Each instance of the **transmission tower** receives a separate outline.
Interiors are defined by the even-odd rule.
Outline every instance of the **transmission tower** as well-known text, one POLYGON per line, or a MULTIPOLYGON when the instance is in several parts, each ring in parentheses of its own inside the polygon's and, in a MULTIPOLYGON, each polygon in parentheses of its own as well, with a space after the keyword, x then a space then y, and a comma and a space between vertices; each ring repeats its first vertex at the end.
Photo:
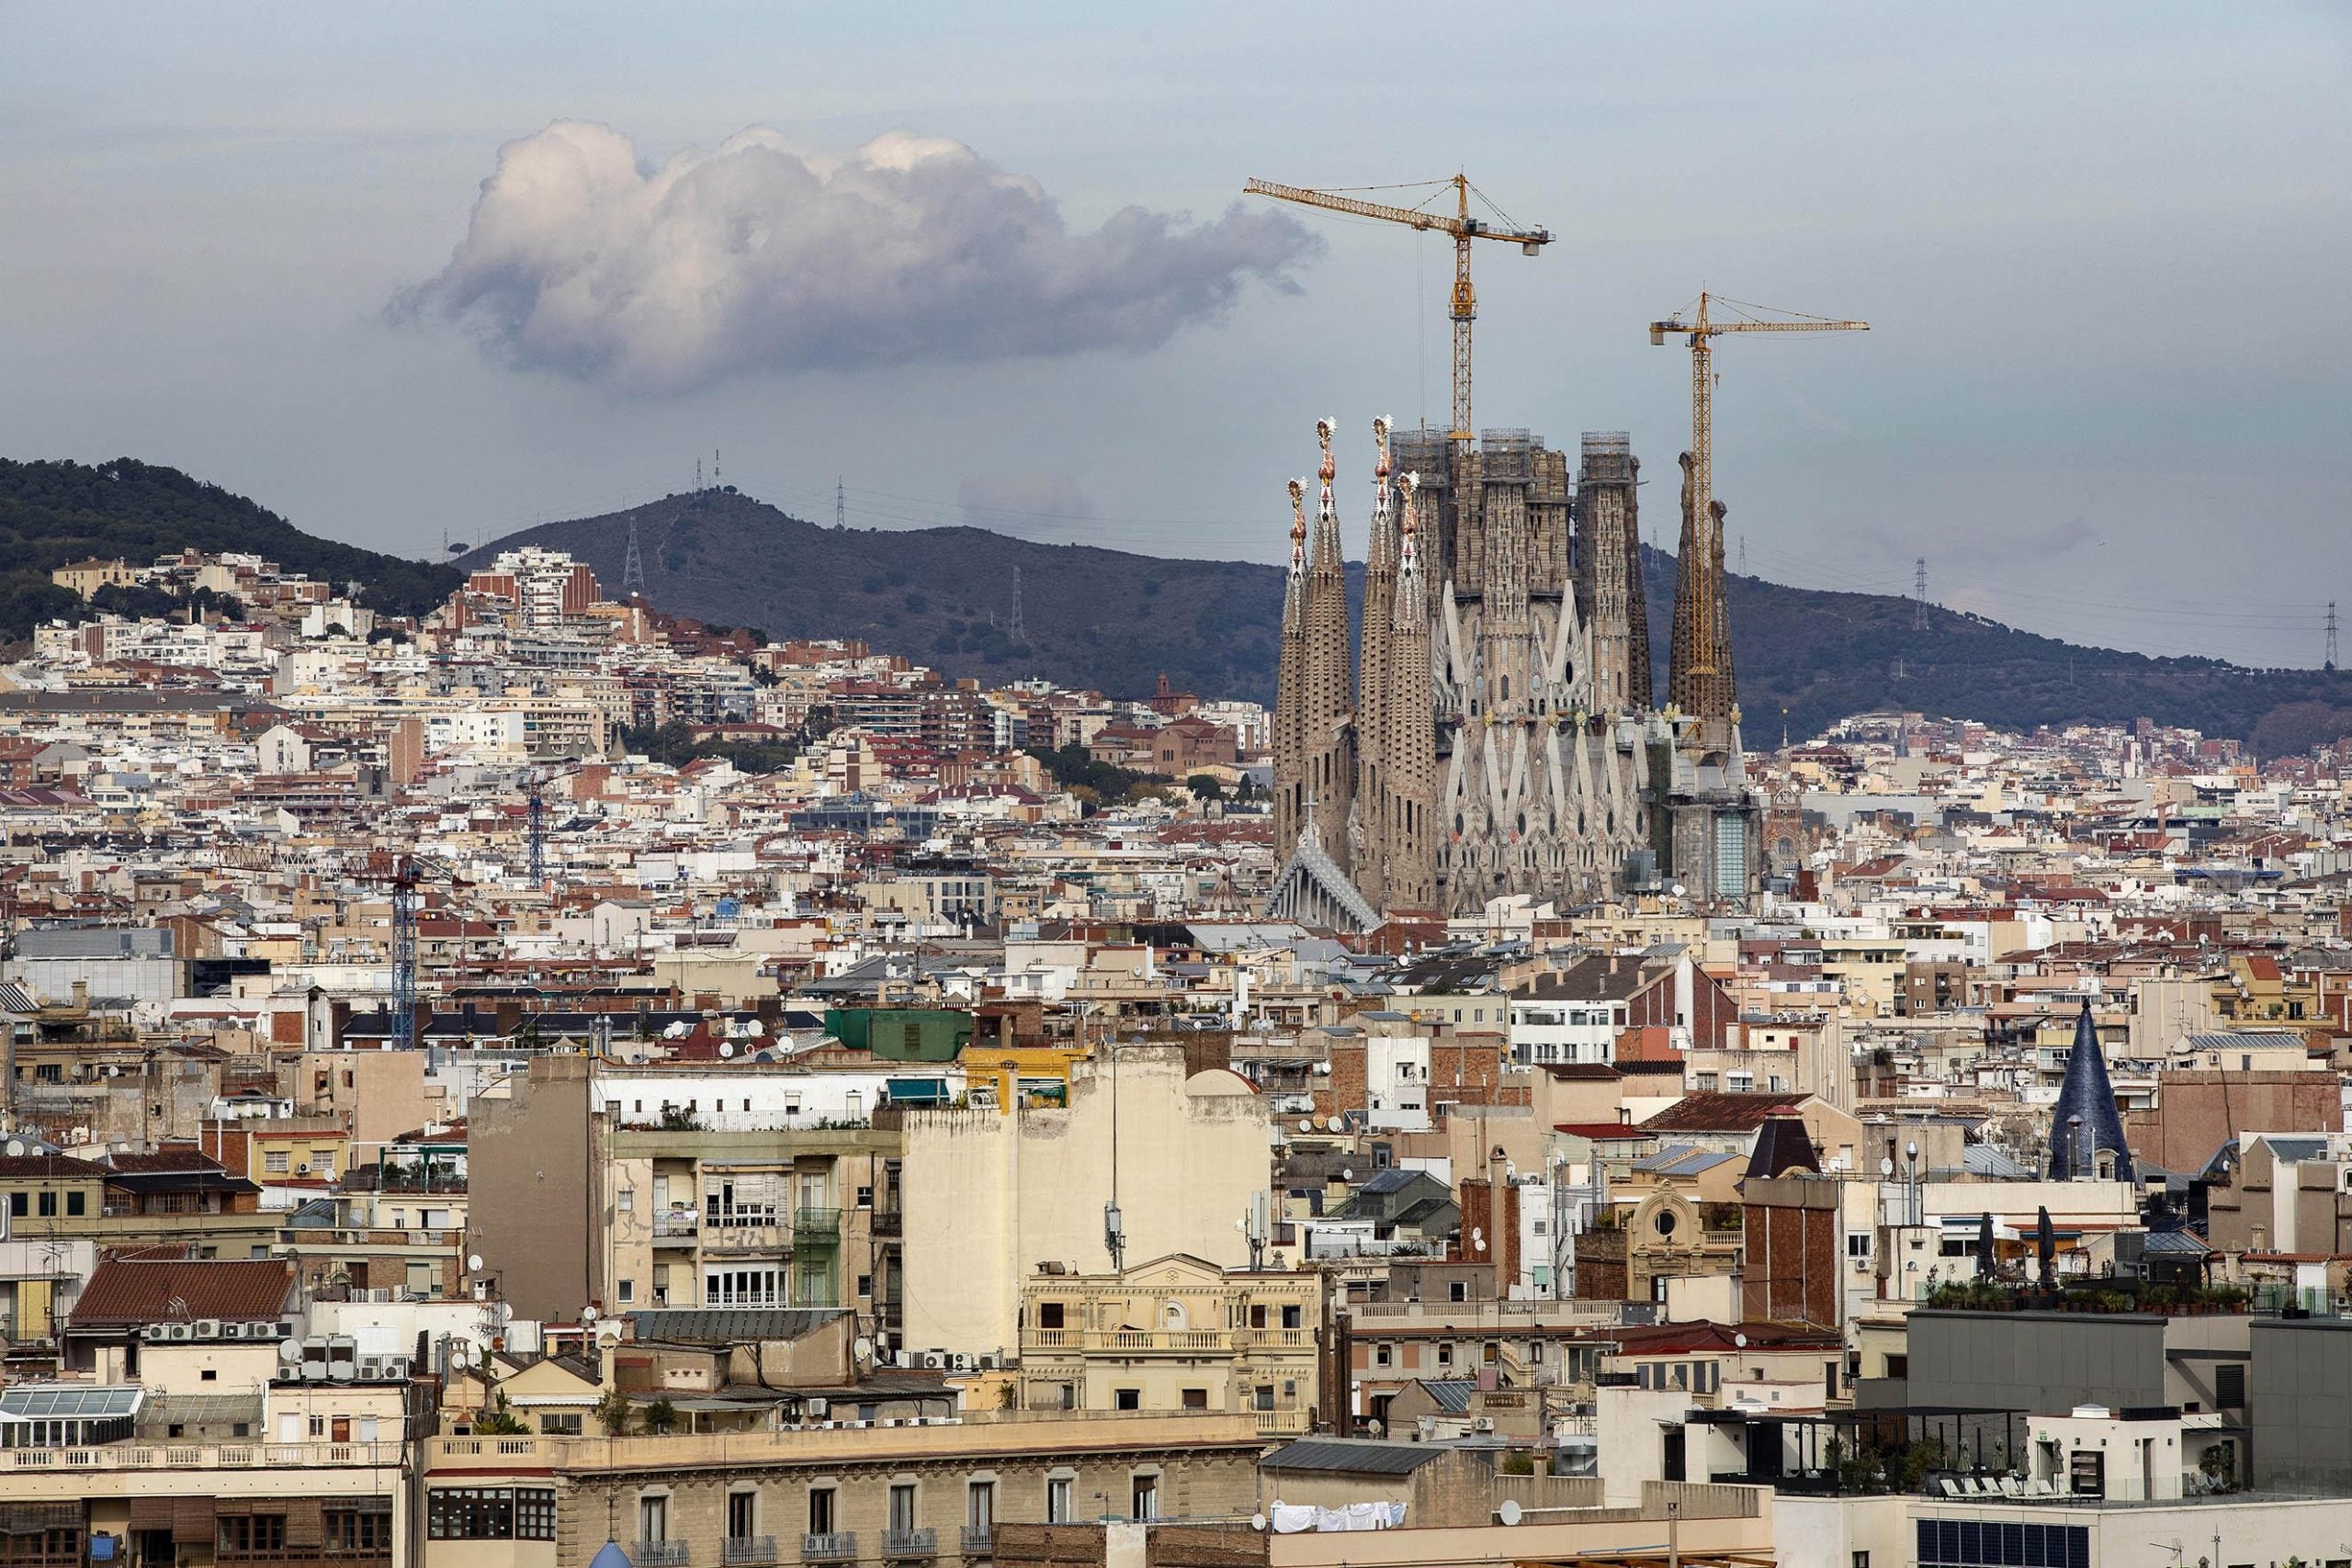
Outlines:
POLYGON ((1021 569, 1015 564, 1012 573, 1012 587, 1008 631, 1008 638, 1011 644, 1017 648, 1025 640, 1025 630, 1023 623, 1021 569))
POLYGON ((626 557, 622 581, 623 594, 642 597, 647 588, 636 519, 632 515, 628 525, 626 557))
POLYGON ((1915 607, 1914 626, 1915 632, 1925 632, 1928 626, 1928 570, 1926 558, 1917 558, 1915 574, 1915 607))
POLYGON ((2336 602, 2331 601, 2327 604, 2325 622, 2325 653, 2324 668, 2328 672, 2335 671, 2338 662, 2338 621, 2336 602))
POLYGON ((545 851, 545 807, 542 783, 535 773, 529 784, 527 827, 528 875, 534 885, 544 885, 546 872, 545 851))
POLYGON ((836 497, 836 531, 845 530, 845 488, 842 479, 837 476, 836 497))

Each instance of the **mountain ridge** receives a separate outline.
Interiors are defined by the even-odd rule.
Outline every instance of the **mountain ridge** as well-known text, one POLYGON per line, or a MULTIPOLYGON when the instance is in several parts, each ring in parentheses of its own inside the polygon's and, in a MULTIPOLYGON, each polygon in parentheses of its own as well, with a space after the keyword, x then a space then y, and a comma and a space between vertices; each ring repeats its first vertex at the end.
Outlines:
MULTIPOLYGON (((528 542, 566 549, 590 563, 610 592, 618 592, 631 520, 636 522, 649 601, 666 611, 786 637, 856 637, 956 674, 999 682, 1031 675, 1125 697, 1146 694, 1162 671, 1181 689, 1272 702, 1279 643, 1283 569, 1257 563, 1147 556, 1089 546, 1038 544, 969 526, 889 530, 823 527, 729 489, 680 493, 615 513, 537 525, 459 557, 460 567, 528 542), (1012 627, 1013 569, 1020 569, 1020 642, 1012 627)), ((1918 606, 1906 597, 1801 588, 1732 573, 1725 596, 1748 744, 1776 744, 1784 716, 1792 739, 1808 738, 1852 713, 1894 708, 1979 721, 2005 729, 2147 718, 2250 741, 2271 755, 2352 733, 2352 678, 2332 671, 2256 671, 2198 656, 2161 658, 2069 643, 1931 604, 1924 631, 1914 627, 1918 606)), ((1664 692, 1676 558, 1643 547, 1656 689, 1664 692)), ((1362 563, 1350 562, 1351 592, 1361 597, 1362 563)))

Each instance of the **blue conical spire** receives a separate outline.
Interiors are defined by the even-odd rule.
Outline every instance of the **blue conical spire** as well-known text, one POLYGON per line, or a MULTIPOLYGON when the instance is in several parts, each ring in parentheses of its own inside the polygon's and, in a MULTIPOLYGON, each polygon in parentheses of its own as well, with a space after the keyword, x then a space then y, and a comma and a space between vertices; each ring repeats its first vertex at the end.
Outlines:
POLYGON ((2092 1017, 2089 998, 2085 996, 2060 1094, 2052 1114, 2049 1174, 2053 1179, 2072 1179, 2098 1175, 2099 1150, 2112 1154, 2114 1179, 2129 1181, 2135 1179, 2133 1165, 2092 1017))

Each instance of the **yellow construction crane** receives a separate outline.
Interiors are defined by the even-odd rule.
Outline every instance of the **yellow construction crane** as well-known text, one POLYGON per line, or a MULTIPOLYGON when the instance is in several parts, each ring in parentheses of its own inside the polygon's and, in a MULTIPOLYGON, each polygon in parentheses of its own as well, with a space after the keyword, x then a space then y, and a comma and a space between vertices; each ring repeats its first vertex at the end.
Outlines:
MULTIPOLYGON (((1649 324, 1652 345, 1662 345, 1668 334, 1687 334, 1691 355, 1692 442, 1692 520, 1702 564, 1713 561, 1720 547, 1712 510, 1712 338, 1729 333, 1817 333, 1869 330, 1866 321, 1811 317, 1730 300, 1702 291, 1687 321, 1682 311, 1649 324), (1727 307, 1736 313, 1725 320, 1711 315, 1711 305, 1727 307)), ((1713 626, 1715 584, 1713 572, 1703 570, 1696 574, 1700 589, 1692 623, 1702 628, 1713 626)), ((1692 674, 1715 674, 1711 639, 1701 637, 1692 674)))
MULTIPOLYGON (((1449 179, 1421 184, 1452 186, 1456 198, 1456 214, 1451 215, 1362 199, 1351 195, 1292 186, 1255 178, 1247 181, 1244 191, 1295 203, 1446 233, 1454 240, 1455 269, 1450 313, 1453 325, 1452 439, 1459 447, 1472 440, 1472 323, 1476 314, 1476 298, 1471 280, 1470 243, 1475 238, 1519 243, 1524 254, 1535 255, 1555 238, 1547 229, 1521 230, 1496 208, 1500 226, 1473 217, 1470 210, 1471 183, 1460 173, 1449 179)), ((1374 186, 1366 189, 1413 188, 1406 186, 1374 186)))

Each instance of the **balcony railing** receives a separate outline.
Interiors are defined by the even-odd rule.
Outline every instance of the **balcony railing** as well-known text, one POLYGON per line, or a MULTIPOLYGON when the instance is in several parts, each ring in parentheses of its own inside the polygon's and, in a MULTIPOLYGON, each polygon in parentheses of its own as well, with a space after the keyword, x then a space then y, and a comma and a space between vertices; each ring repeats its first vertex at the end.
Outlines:
POLYGON ((700 1215, 696 1211, 682 1208, 659 1211, 654 1214, 653 1232, 656 1237, 692 1237, 697 1234, 700 1226, 700 1215))
POLYGON ((931 1529, 893 1529, 886 1532, 884 1555, 886 1559, 909 1560, 932 1558, 937 1555, 937 1532, 931 1529))
POLYGON ((1023 1351, 1102 1351, 1191 1354, 1230 1353, 1238 1349, 1267 1348, 1307 1348, 1313 1345, 1313 1332, 1306 1329, 1175 1330, 1102 1330, 1033 1328, 1023 1333, 1023 1351))
POLYGON ((735 1568, 739 1565, 755 1565, 775 1564, 778 1560, 775 1538, 769 1536, 725 1538, 722 1542, 722 1560, 727 1568, 735 1568))
POLYGON ((629 1548, 628 1554, 635 1568, 685 1568, 690 1560, 689 1546, 684 1540, 665 1540, 659 1541, 638 1541, 629 1548))
POLYGON ((854 1560, 857 1555, 857 1538, 854 1530, 808 1534, 803 1536, 801 1555, 804 1562, 847 1562, 854 1560))
POLYGON ((870 1220, 871 1235, 879 1239, 898 1238, 903 1234, 903 1212, 895 1208, 887 1209, 877 1208, 871 1212, 870 1220))
POLYGON ((967 1525, 961 1529, 961 1550, 966 1556, 991 1556, 993 1551, 992 1538, 992 1524, 967 1525))
POLYGON ((838 1208, 823 1207, 802 1207, 796 1210, 793 1223, 796 1242, 838 1242, 841 1231, 841 1212, 838 1208))
MULTIPOLYGON (((326 1467, 396 1466, 403 1461, 407 1450, 400 1441, 379 1441, 373 1443, 112 1443, 97 1446, 0 1450, 0 1474, 14 1472, 51 1472, 85 1470, 136 1471, 201 1469, 311 1469, 326 1467)), ((0 1495, 6 1495, 6 1483, 0 1481, 0 1495)))
POLYGON ((1311 1429, 1313 1412, 1304 1407, 1289 1409, 1252 1411, 1258 1428, 1261 1434, 1272 1436, 1302 1434, 1311 1429))

